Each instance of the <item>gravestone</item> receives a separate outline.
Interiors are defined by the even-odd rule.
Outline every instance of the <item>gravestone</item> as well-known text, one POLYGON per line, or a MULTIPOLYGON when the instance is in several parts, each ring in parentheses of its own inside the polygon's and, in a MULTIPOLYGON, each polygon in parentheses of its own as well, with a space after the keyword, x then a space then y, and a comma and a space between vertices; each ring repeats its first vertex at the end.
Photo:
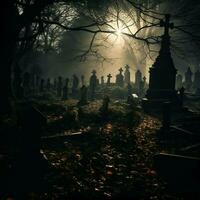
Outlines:
POLYGON ((111 82, 112 75, 110 74, 108 74, 107 77, 107 86, 110 86, 111 82))
POLYGON ((54 78, 53 88, 55 92, 57 89, 57 78, 54 78))
POLYGON ((183 86, 183 78, 181 74, 178 74, 176 77, 176 89, 178 90, 182 88, 183 86))
POLYGON ((101 76, 101 85, 104 85, 104 76, 101 76))
POLYGON ((173 23, 170 23, 170 15, 166 14, 168 15, 165 15, 165 21, 161 20, 160 25, 162 27, 164 27, 164 34, 162 37, 161 46, 158 57, 157 57, 155 62, 151 68, 150 69, 149 88, 146 95, 147 99, 143 101, 143 108, 153 110, 157 109, 158 110, 162 109, 162 104, 167 101, 171 102, 174 108, 178 109, 180 107, 177 93, 175 89, 176 74, 177 72, 176 68, 174 66, 173 60, 171 56, 170 47, 170 42, 169 29, 174 27, 173 23))
POLYGON ((107 119, 108 110, 109 106, 110 99, 107 95, 103 98, 103 102, 102 105, 99 110, 103 118, 103 119, 107 119))
POLYGON ((61 76, 58 77, 57 90, 57 96, 60 97, 62 96, 63 85, 62 78, 61 76))
POLYGON ((141 82, 142 82, 142 74, 140 70, 137 70, 135 74, 135 86, 137 90, 139 90, 141 82))
POLYGON ((78 105, 83 106, 81 105, 86 105, 87 103, 87 87, 84 85, 83 85, 80 90, 80 101, 79 99, 78 105))
POLYGON ((68 98, 68 89, 69 91, 68 87, 69 83, 69 79, 67 78, 66 78, 64 87, 63 88, 63 93, 61 94, 63 94, 62 98, 63 100, 67 100, 68 98))
POLYGON ((200 71, 198 70, 197 70, 194 75, 194 89, 196 90, 200 89, 200 71))
POLYGON ((51 82, 49 77, 47 80, 46 88, 48 92, 49 90, 50 92, 51 86, 51 82))
POLYGON ((179 91, 179 95, 181 106, 183 106, 184 98, 185 88, 183 87, 181 87, 179 91))
POLYGON ((127 93, 128 95, 126 96, 131 96, 133 92, 133 88, 131 84, 129 83, 127 86, 127 93))
POLYGON ((130 82, 130 70, 129 72, 130 66, 126 65, 125 67, 124 80, 124 81, 127 86, 130 82))
POLYGON ((144 86, 145 91, 147 87, 147 83, 145 75, 143 78, 144 86))
POLYGON ((124 76, 122 74, 123 70, 121 67, 119 70, 119 74, 116 75, 116 85, 120 87, 123 87, 124 85, 124 76))
POLYGON ((193 74, 190 67, 188 67, 187 71, 185 73, 185 81, 184 85, 186 90, 189 91, 191 90, 192 84, 192 78, 193 74))
POLYGON ((81 86, 84 86, 85 84, 85 79, 84 75, 81 75, 81 86))
POLYGON ((72 95, 75 99, 76 97, 77 99, 78 93, 79 79, 78 78, 74 73, 72 81, 72 95))
POLYGON ((90 78, 90 87, 91 99, 93 100, 95 98, 95 94, 97 85, 97 80, 96 71, 94 70, 93 69, 92 74, 90 78))

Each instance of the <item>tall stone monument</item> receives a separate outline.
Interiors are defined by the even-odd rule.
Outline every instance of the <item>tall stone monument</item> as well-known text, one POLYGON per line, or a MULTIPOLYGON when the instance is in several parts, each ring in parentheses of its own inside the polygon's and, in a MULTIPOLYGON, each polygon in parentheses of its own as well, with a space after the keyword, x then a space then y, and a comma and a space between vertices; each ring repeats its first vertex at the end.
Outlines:
POLYGON ((172 105, 176 105, 175 108, 179 102, 177 93, 175 89, 176 75, 177 71, 174 65, 170 50, 170 42, 169 29, 173 29, 174 25, 173 23, 170 23, 170 15, 168 14, 166 15, 165 16, 165 21, 161 19, 160 26, 165 28, 164 29, 164 35, 162 36, 161 47, 159 53, 159 54, 149 72, 150 73, 149 84, 149 88, 146 95, 147 100, 143 101, 143 106, 145 107, 146 106, 151 109, 160 109, 163 105, 163 103, 167 102, 171 102, 172 105))

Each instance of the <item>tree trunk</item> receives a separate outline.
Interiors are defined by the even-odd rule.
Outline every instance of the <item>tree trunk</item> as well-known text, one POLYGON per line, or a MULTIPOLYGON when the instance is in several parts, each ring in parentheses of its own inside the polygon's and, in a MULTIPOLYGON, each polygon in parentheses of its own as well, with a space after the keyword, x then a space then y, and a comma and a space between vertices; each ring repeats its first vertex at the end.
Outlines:
POLYGON ((2 29, 1 33, 2 33, 0 40, 0 93, 0 116, 4 115, 5 114, 9 114, 11 111, 11 106, 10 101, 12 97, 11 88, 11 69, 15 51, 16 49, 16 45, 18 33, 16 24, 17 19, 16 15, 16 11, 13 5, 12 1, 4 1, 1 10, 1 25, 2 29))

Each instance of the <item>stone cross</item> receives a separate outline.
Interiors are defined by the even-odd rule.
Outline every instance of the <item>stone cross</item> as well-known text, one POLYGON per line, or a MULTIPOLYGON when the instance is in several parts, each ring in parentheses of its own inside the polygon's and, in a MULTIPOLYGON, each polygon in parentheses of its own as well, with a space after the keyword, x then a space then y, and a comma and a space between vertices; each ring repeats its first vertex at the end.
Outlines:
POLYGON ((108 79, 107 80, 107 84, 110 85, 110 81, 112 77, 112 75, 111 74, 107 75, 108 79))
POLYGON ((127 65, 125 66, 126 70, 129 70, 130 66, 129 68, 129 65, 127 65))
POLYGON ((123 70, 121 67, 119 70, 120 74, 122 74, 123 70))
POLYGON ((171 18, 170 14, 166 14, 165 17, 165 21, 163 20, 160 21, 160 26, 163 27, 164 27, 164 35, 168 35, 169 33, 169 29, 173 29, 174 27, 174 23, 170 23, 170 16, 171 18))

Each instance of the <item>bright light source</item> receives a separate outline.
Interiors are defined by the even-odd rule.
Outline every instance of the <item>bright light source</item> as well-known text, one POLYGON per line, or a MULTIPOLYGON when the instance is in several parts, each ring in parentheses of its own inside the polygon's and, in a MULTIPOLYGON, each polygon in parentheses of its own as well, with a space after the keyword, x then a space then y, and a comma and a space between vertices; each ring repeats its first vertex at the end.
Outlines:
POLYGON ((120 37, 122 33, 122 30, 118 28, 116 31, 117 36, 120 37))

